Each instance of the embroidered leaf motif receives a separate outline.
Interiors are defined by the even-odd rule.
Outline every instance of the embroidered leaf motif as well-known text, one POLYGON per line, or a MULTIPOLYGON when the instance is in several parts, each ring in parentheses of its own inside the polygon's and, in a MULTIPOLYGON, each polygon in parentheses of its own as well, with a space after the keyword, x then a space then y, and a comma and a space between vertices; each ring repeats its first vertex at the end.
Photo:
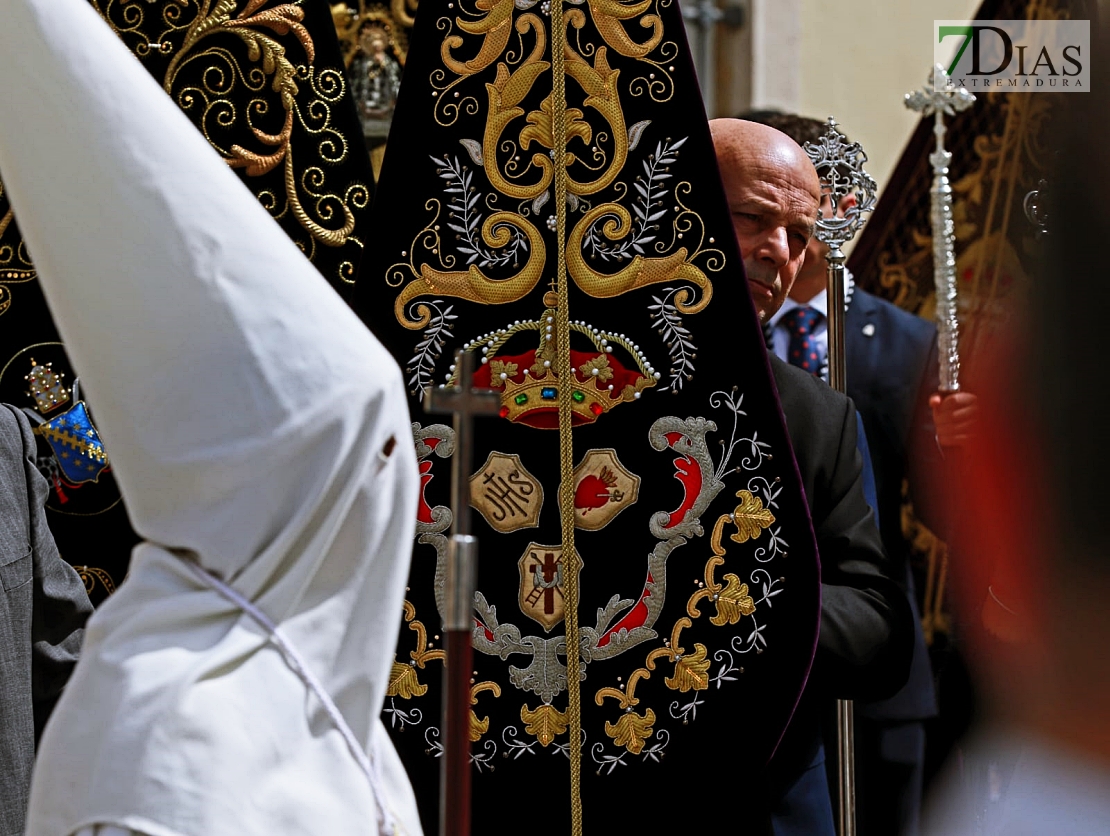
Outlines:
POLYGON ((579 367, 579 371, 585 376, 595 376, 601 381, 607 381, 613 378, 614 374, 609 364, 608 356, 601 355, 583 364, 579 367))
POLYGON ((394 661, 391 668, 390 678, 387 690, 387 696, 408 699, 422 696, 428 691, 428 686, 421 684, 418 680, 415 666, 403 664, 394 661))
POLYGON ((665 678, 665 683, 669 688, 683 692, 706 689, 709 683, 708 670, 711 664, 707 658, 707 649, 703 644, 697 643, 693 652, 687 655, 676 657, 675 662, 675 674, 671 677, 665 678))
POLYGON ((479 741, 484 734, 488 732, 491 720, 487 717, 480 720, 472 708, 470 712, 469 733, 469 738, 472 743, 479 741))
POLYGON ((516 363, 493 359, 489 364, 491 377, 490 384, 492 388, 499 388, 505 384, 500 375, 505 374, 507 378, 513 378, 517 373, 519 368, 516 363))
POLYGON ((635 150, 645 129, 650 125, 650 120, 643 120, 628 127, 629 151, 635 150))
POLYGON ((770 527, 775 522, 775 518, 769 509, 764 508, 762 499, 745 490, 741 490, 736 495, 742 501, 733 511, 733 521, 737 528, 736 532, 729 537, 736 543, 744 543, 751 539, 757 539, 763 530, 770 527))
POLYGON ((717 626, 722 626, 726 624, 736 624, 741 617, 753 614, 756 608, 753 598, 750 596, 747 584, 741 583, 737 575, 730 573, 724 576, 727 585, 717 595, 716 603, 717 609, 717 614, 710 618, 710 622, 717 626))
POLYGON ((481 144, 475 140, 463 138, 458 141, 464 146, 474 163, 480 166, 484 166, 483 151, 481 144))
POLYGON ((557 710, 553 706, 544 704, 532 712, 527 705, 522 706, 521 713, 521 719, 526 725, 526 732, 535 736, 544 747, 550 745, 556 736, 566 733, 569 721, 565 713, 557 710))
MULTIPOLYGON (((519 133, 520 148, 527 149, 533 140, 549 149, 554 147, 553 128, 553 105, 552 96, 550 95, 541 102, 540 111, 532 111, 526 117, 527 126, 519 133)), ((589 124, 583 120, 583 111, 575 108, 565 109, 566 135, 568 141, 576 136, 588 145, 592 136, 592 129, 589 124)))
MULTIPOLYGON (((469 738, 472 743, 477 743, 489 729, 490 721, 488 717, 479 719, 475 711, 471 708, 469 719, 469 738)), ((501 696, 501 687, 495 682, 487 681, 472 685, 470 701, 472 706, 476 706, 478 702, 478 696, 483 692, 489 691, 496 697, 501 696)))
POLYGON ((628 711, 621 716, 615 724, 605 721, 605 731, 614 741, 616 745, 624 747, 634 755, 638 755, 643 750, 645 743, 652 735, 655 716, 653 710, 649 708, 643 716, 633 711, 628 711))

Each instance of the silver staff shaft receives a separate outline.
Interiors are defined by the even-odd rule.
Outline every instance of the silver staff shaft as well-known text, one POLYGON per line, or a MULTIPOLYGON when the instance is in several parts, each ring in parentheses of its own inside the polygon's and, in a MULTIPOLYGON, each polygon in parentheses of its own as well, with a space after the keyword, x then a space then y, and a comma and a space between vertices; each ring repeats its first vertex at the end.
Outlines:
POLYGON ((905 105, 911 109, 934 117, 935 148, 929 159, 934 175, 930 192, 930 212, 933 242, 934 280, 938 337, 940 390, 947 393, 959 391, 959 345, 958 300, 952 191, 948 173, 952 157, 943 144, 946 131, 944 117, 969 108, 976 98, 964 89, 952 87, 942 65, 936 64, 926 87, 905 96, 905 105))
MULTIPOLYGON (((847 393, 847 375, 845 337, 845 254, 838 246, 828 253, 828 365, 830 386, 843 393, 847 393)), ((854 730, 854 706, 851 700, 837 700, 838 811, 838 833, 842 836, 855 836, 855 797, 854 730)))
MULTIPOLYGON (((816 237, 828 246, 828 362, 830 385, 839 391, 846 394, 847 382, 845 339, 845 311, 846 259, 842 246, 854 237, 874 207, 877 187, 874 181, 862 168, 867 158, 859 143, 850 143, 838 129, 836 121, 830 116, 826 133, 815 143, 806 143, 805 148, 821 180, 823 201, 827 199, 817 223, 816 237)), ((854 719, 853 702, 846 700, 837 700, 837 721, 839 800, 838 810, 839 836, 855 836, 855 802, 854 719)))
POLYGON ((838 247, 829 251, 827 258, 828 361, 829 379, 830 386, 840 392, 847 393, 846 346, 845 342, 846 308, 845 302, 846 272, 845 264, 846 258, 842 250, 838 247))
MULTIPOLYGON (((829 378, 830 386, 843 393, 847 393, 847 374, 845 336, 846 315, 845 304, 845 256, 842 250, 838 247, 829 251, 827 258, 828 361, 829 378)), ((838 811, 838 833, 842 836, 855 836, 855 797, 854 730, 854 703, 848 700, 837 700, 838 811)))
POLYGON ((959 332, 954 229, 952 191, 948 176, 948 162, 951 155, 944 150, 943 140, 946 130, 943 119, 943 111, 939 108, 935 113, 936 150, 930 157, 934 170, 933 184, 930 190, 936 306, 936 320, 938 331, 939 376, 941 391, 954 392, 959 391, 959 332), (943 157, 943 164, 937 164, 943 157))

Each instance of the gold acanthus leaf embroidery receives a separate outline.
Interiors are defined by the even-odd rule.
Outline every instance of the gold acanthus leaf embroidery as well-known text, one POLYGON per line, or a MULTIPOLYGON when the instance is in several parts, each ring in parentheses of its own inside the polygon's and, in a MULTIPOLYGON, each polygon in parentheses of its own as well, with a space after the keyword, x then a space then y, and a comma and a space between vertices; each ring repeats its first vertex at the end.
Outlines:
POLYGON ((537 737, 542 746, 546 747, 552 743, 555 737, 566 733, 569 722, 567 715, 548 704, 540 705, 535 711, 529 709, 527 705, 522 706, 520 718, 526 725, 526 732, 537 737))
POLYGON ((763 530, 774 524, 775 518, 769 509, 764 509, 762 499, 753 495, 750 491, 742 490, 735 495, 742 501, 733 511, 732 518, 737 530, 734 534, 730 535, 730 539, 737 543, 744 543, 751 539, 758 539, 763 530))
MULTIPOLYGON (((478 742, 484 734, 488 732, 491 720, 487 717, 479 718, 475 711, 471 708, 469 720, 469 738, 472 743, 478 742)), ((501 688, 496 682, 487 681, 472 685, 470 701, 472 705, 477 705, 478 695, 484 691, 490 691, 498 698, 501 694, 501 688)))
POLYGON ((519 368, 516 363, 494 359, 489 364, 491 377, 490 384, 492 388, 501 388, 504 384, 504 380, 499 376, 504 373, 507 378, 513 378, 517 373, 519 368))
POLYGON ((733 625, 737 623, 742 616, 752 615, 756 609, 754 601, 750 595, 747 584, 741 582, 738 576, 732 573, 728 573, 723 577, 727 585, 717 595, 715 602, 718 613, 710 618, 710 622, 716 626, 723 626, 727 623, 733 625))
MULTIPOLYGON (((552 96, 550 95, 541 102, 540 110, 528 113, 526 117, 527 126, 520 131, 519 138, 521 149, 527 150, 533 141, 549 149, 554 148, 553 129, 553 107, 552 96)), ((582 110, 575 108, 567 108, 565 114, 567 143, 576 136, 588 145, 592 137, 592 130, 589 124, 581 119, 584 114, 582 110)), ((574 155, 568 151, 566 163, 568 167, 574 164, 574 155)))
POLYGON ((705 690, 709 683, 708 670, 711 664, 707 656, 707 649, 702 643, 696 643, 693 652, 687 655, 676 655, 674 659, 675 665, 674 675, 663 680, 669 688, 683 692, 687 692, 691 690, 705 690))
POLYGON ((648 708, 643 716, 630 709, 620 716, 615 724, 606 720, 605 731, 613 740, 616 745, 621 746, 634 755, 640 754, 646 741, 652 736, 655 719, 655 715, 652 709, 648 708))
POLYGON ((403 699, 409 699, 422 696, 427 692, 428 686, 421 684, 418 679, 415 666, 394 661, 392 665, 386 695, 390 697, 399 697, 403 699))
POLYGON ((614 374, 610 366, 608 356, 601 355, 588 361, 580 366, 579 369, 583 376, 589 377, 592 376, 597 377, 600 381, 605 382, 613 378, 614 374))

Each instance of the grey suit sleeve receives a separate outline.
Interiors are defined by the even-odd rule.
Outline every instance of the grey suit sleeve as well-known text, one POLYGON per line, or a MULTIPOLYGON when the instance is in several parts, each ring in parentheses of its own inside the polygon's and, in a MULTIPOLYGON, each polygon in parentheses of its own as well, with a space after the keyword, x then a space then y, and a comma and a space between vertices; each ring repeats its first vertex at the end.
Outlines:
POLYGON ((83 583, 75 570, 61 558, 47 523, 45 508, 49 485, 35 465, 35 441, 27 418, 16 411, 22 435, 24 468, 28 487, 29 527, 33 557, 32 656, 32 696, 37 740, 76 662, 82 641, 84 624, 93 610, 83 583))

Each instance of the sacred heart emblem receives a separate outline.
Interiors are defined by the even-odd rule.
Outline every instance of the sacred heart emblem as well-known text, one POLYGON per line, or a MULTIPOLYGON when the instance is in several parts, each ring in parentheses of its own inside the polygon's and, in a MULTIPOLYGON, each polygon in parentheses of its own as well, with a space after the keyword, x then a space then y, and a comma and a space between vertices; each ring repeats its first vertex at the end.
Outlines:
POLYGON ((507 454, 492 451, 484 464, 470 479, 470 504, 480 512, 490 526, 503 533, 536 526, 543 503, 543 489, 541 483, 523 466, 518 454, 507 454))
POLYGON ((587 530, 597 530, 606 526, 622 511, 636 502, 639 494, 640 477, 632 473, 620 463, 614 448, 590 450, 574 471, 574 503, 576 527, 587 530))

